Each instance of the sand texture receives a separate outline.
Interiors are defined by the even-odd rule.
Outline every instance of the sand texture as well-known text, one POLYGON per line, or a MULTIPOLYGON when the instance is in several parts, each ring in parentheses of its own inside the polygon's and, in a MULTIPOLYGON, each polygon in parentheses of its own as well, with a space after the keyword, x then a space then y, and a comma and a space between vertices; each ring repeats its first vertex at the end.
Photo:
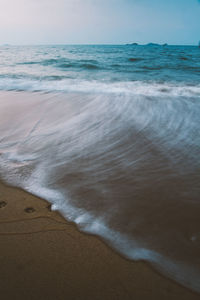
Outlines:
POLYGON ((200 299, 199 295, 189 291, 155 272, 149 266, 142 262, 132 262, 123 258, 108 247, 97 237, 80 233, 74 225, 66 221, 56 212, 52 212, 48 203, 20 190, 6 186, 0 182, 0 286, 1 300, 30 300, 34 299, 49 300, 77 299, 93 300, 97 299, 101 300, 134 299, 140 300, 145 299, 163 299, 169 300, 177 299, 186 300, 200 299))

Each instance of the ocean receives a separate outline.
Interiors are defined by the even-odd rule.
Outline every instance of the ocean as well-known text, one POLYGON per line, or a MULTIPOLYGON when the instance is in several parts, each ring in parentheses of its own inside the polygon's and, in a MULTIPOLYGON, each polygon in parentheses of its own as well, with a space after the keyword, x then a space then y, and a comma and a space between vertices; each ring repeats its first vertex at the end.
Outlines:
POLYGON ((97 235, 122 255, 131 260, 145 260, 164 275, 195 291, 200 292, 200 118, 200 48, 193 46, 183 46, 153 45, 92 45, 6 46, 0 46, 0 178, 10 185, 19 187, 52 203, 52 209, 57 210, 67 219, 77 224, 81 231, 97 235))

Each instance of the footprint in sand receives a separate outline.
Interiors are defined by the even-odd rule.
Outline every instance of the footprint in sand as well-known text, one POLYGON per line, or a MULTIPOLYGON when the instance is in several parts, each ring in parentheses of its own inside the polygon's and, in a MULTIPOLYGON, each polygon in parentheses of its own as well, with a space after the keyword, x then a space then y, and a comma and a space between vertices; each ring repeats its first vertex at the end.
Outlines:
POLYGON ((0 208, 2 208, 6 206, 8 204, 4 201, 1 201, 0 204, 0 208))
POLYGON ((27 213, 31 213, 35 212, 35 209, 32 207, 28 207, 23 210, 27 213))

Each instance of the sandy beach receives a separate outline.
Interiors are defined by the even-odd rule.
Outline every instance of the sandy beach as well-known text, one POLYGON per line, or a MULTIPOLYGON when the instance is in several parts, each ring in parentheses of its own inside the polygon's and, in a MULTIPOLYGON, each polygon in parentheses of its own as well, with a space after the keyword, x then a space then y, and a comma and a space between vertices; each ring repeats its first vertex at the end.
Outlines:
POLYGON ((67 222, 56 212, 52 212, 48 203, 19 189, 9 187, 0 183, 0 261, 1 268, 0 275, 1 300, 26 299, 54 299, 59 300, 72 299, 107 299, 111 300, 122 299, 176 299, 187 300, 200 299, 199 295, 188 290, 161 276, 145 263, 141 262, 132 262, 123 258, 108 247, 98 237, 83 234, 72 224, 67 222))

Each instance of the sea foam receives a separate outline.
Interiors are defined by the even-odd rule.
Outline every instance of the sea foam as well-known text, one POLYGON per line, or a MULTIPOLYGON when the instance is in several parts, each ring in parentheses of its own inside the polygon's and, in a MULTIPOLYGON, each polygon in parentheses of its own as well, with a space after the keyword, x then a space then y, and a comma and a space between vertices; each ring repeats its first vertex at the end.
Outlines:
POLYGON ((145 259, 161 272, 194 290, 200 291, 199 231, 200 188, 199 161, 199 147, 200 143, 199 124, 200 103, 198 98, 174 96, 161 98, 156 96, 130 95, 118 94, 51 94, 12 92, 5 92, 0 95, 0 131, 1 135, 0 146, 0 176, 9 184, 20 187, 51 202, 54 210, 59 210, 67 219, 76 223, 81 230, 101 236, 106 242, 126 257, 136 260, 145 259))

